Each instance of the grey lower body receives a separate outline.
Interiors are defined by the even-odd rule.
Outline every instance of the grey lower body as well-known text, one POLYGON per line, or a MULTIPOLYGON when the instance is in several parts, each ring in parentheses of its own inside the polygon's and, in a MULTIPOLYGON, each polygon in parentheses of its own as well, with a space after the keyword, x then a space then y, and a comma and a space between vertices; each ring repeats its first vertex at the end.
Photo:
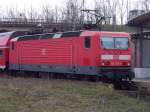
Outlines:
POLYGON ((64 65, 66 66, 62 65, 53 65, 33 64, 10 64, 9 66, 9 70, 12 71, 24 71, 39 72, 43 72, 60 73, 76 74, 81 75, 90 75, 97 76, 101 78, 114 79, 128 79, 133 80, 131 79, 135 77, 134 73, 131 69, 131 67, 104 67, 82 66, 70 66, 64 65))

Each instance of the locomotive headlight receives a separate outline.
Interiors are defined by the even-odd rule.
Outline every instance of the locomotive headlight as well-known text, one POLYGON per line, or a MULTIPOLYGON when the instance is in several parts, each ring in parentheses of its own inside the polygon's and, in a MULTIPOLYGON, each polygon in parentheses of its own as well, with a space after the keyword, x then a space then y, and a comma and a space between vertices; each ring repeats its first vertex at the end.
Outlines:
POLYGON ((129 61, 127 64, 129 67, 131 65, 129 61))
POLYGON ((131 56, 129 55, 119 55, 119 60, 130 60, 131 56))
POLYGON ((104 60, 113 60, 113 55, 101 55, 101 59, 104 60))
POLYGON ((104 66, 106 64, 104 62, 100 65, 104 66))

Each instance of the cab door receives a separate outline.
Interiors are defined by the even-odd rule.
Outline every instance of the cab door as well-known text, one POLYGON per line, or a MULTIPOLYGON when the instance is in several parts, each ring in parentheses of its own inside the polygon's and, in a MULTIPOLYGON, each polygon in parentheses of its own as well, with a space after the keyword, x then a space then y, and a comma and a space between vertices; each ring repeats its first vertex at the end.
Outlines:
POLYGON ((83 56, 84 54, 83 59, 83 65, 86 66, 90 66, 91 62, 91 58, 90 58, 92 54, 91 53, 91 40, 90 36, 86 36, 85 38, 84 36, 84 40, 83 51, 83 56))

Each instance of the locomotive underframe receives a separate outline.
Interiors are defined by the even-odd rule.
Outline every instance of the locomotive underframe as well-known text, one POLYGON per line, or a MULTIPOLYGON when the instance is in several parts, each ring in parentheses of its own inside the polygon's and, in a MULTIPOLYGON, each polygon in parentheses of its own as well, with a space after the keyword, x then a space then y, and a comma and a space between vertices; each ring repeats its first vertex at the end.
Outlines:
POLYGON ((130 80, 131 81, 135 76, 134 71, 130 68, 132 67, 100 67, 99 72, 100 70, 101 77, 104 78, 115 80, 124 80, 122 79, 126 80, 130 80))
POLYGON ((99 76, 97 77, 113 80, 120 80, 124 79, 128 80, 126 79, 132 80, 133 77, 134 79, 134 73, 131 68, 132 67, 94 67, 90 66, 86 67, 76 66, 72 66, 56 65, 49 65, 33 64, 35 65, 29 64, 20 64, 22 65, 16 64, 11 64, 9 67, 9 68, 12 72, 13 70, 26 71, 41 72, 45 72, 60 73, 61 73, 82 75, 86 75, 99 76))

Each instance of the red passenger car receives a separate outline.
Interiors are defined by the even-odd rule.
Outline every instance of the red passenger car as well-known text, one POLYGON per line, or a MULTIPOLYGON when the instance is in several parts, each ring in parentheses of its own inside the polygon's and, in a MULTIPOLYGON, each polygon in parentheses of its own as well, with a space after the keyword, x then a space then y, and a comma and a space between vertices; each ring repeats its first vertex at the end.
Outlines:
POLYGON ((44 72, 65 73, 83 75, 93 76, 97 76, 101 78, 116 79, 122 80, 123 79, 127 79, 131 80, 134 76, 131 67, 132 54, 132 50, 130 46, 130 37, 128 33, 111 32, 89 31, 77 31, 75 32, 52 33, 46 34, 32 35, 28 35, 15 38, 11 40, 10 58, 9 69, 12 71, 23 71, 44 72))
POLYGON ((22 33, 22 35, 25 33, 18 31, 19 32, 16 31, 12 31, 14 32, 10 32, 0 33, 0 70, 2 70, 6 69, 9 63, 9 51, 10 39, 15 38, 13 37, 20 36, 22 33))

